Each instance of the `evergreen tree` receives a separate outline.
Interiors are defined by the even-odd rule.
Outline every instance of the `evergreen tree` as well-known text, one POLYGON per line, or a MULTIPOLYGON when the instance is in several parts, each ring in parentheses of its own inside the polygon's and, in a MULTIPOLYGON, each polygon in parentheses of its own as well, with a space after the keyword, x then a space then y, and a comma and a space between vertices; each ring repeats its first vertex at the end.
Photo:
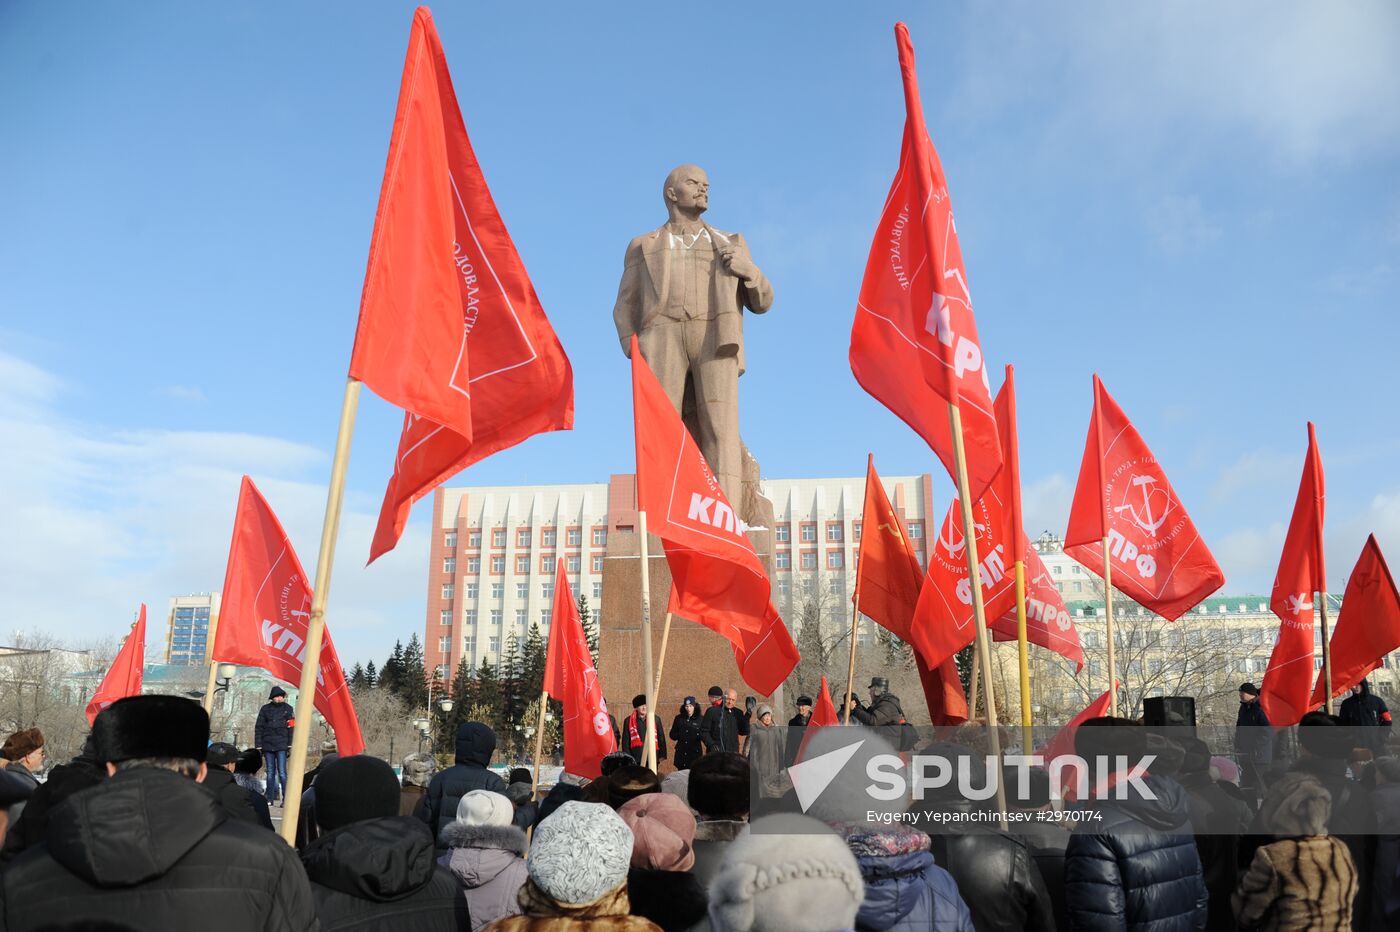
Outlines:
POLYGON ((501 721, 502 686, 496 670, 490 663, 489 658, 483 657, 477 670, 475 704, 472 708, 489 710, 489 716, 476 719, 486 724, 499 734, 502 730, 501 721))
POLYGON ((399 695, 402 686, 404 663, 404 649, 401 641, 396 641, 393 652, 380 669, 378 682, 379 687, 395 695, 399 695))
POLYGON ((459 725, 470 720, 468 713, 476 701, 477 690, 472 668, 468 658, 464 656, 459 662, 456 673, 451 684, 451 695, 454 701, 454 708, 448 720, 450 733, 454 735, 459 725))
POLYGON ((598 650, 599 632, 587 596, 581 593, 577 598, 577 605, 582 627, 595 666, 598 658, 598 650))
POLYGON ((523 659, 517 634, 513 630, 508 636, 505 650, 502 654, 498 671, 502 694, 500 706, 502 713, 502 723, 507 737, 506 742, 517 745, 515 749, 518 757, 519 751, 515 726, 520 723, 520 717, 528 700, 524 695, 522 677, 523 659))
POLYGON ((954 656, 955 664, 962 687, 965 693, 970 689, 971 683, 972 671, 975 664, 975 641, 958 651, 954 656))
POLYGON ((408 708, 415 710, 426 708, 429 700, 428 677, 425 667, 425 660, 423 646, 416 632, 403 650, 399 694, 408 708))
POLYGON ((372 660, 367 663, 364 672, 367 688, 373 689, 378 687, 380 677, 372 660))
POLYGON ((532 702, 536 702, 543 688, 543 680, 547 656, 547 645, 538 623, 532 623, 525 643, 522 674, 522 690, 525 697, 532 702))
POLYGON ((348 685, 353 690, 358 690, 366 688, 368 684, 364 667, 357 661, 352 669, 348 678, 348 685))

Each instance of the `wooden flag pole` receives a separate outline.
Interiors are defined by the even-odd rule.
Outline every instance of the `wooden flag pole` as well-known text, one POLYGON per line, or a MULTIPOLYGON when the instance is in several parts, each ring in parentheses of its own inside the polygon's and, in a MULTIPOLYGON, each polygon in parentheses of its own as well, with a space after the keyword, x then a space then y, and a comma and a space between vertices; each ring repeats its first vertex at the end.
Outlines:
POLYGON ((969 686, 969 697, 968 701, 970 717, 975 719, 978 701, 978 694, 981 677, 981 660, 978 648, 974 646, 972 669, 969 686))
MULTIPOLYGON (((977 652, 983 673, 982 686, 988 725, 989 748, 1000 772, 1002 756, 990 666, 990 649, 981 582, 975 530, 959 406, 949 401, 948 407, 956 464, 958 490, 976 627, 977 652)), ((996 794, 1000 826, 1003 831, 1008 830, 1007 811, 1003 781, 996 780, 996 794)))
POLYGON ((1327 609, 1327 593, 1323 591, 1318 593, 1320 597, 1317 604, 1322 644, 1322 657, 1323 663, 1322 670, 1325 692, 1325 700, 1324 709, 1327 715, 1334 715, 1334 702, 1327 609))
POLYGON ((204 695, 203 706, 206 713, 212 716, 213 697, 216 686, 218 663, 215 659, 213 654, 218 622, 218 612, 214 610, 211 614, 207 636, 207 649, 208 669, 206 690, 204 695))
POLYGON ((347 379, 331 472, 302 663, 302 668, 295 711, 295 722, 287 765, 281 835, 294 848, 309 737, 314 725, 314 702, 325 623, 324 618, 344 493, 345 478, 360 393, 360 381, 347 379))
POLYGON ((546 721, 545 716, 548 705, 548 692, 542 690, 540 697, 540 709, 534 753, 531 789, 532 791, 531 800, 535 801, 538 792, 540 763, 546 721))
POLYGON ((1107 646, 1107 673, 1110 695, 1110 716, 1118 717, 1118 702, 1116 668, 1116 654, 1115 633, 1113 617, 1113 590, 1111 578, 1111 559, 1109 538, 1106 534, 1102 541, 1104 568, 1103 576, 1105 589, 1105 634, 1107 646))
POLYGON ((645 510, 638 510, 641 567, 640 576, 641 600, 641 629, 644 691, 647 695, 647 703, 649 711, 646 734, 643 738, 643 765, 655 767, 654 724, 652 717, 655 713, 653 704, 655 696, 649 692, 654 686, 653 657, 651 637, 648 542, 647 519, 645 510))
MULTIPOLYGON (((1023 748, 1024 755, 1031 755, 1033 751, 1033 727, 1030 685, 1028 639, 1028 625, 1026 607, 1025 565, 1023 560, 1017 560, 1015 564, 1015 588, 1017 623, 1017 632, 1023 748)), ((1020 528, 1015 528, 1014 533, 1020 533, 1020 528)))
POLYGON ((850 696, 853 695, 854 677, 856 662, 859 625, 859 595, 857 592, 853 599, 853 620, 850 635, 850 644, 848 666, 847 688, 843 701, 843 724, 849 724, 850 712, 850 696))
MULTIPOLYGON (((655 685, 648 701, 648 730, 654 733, 658 720, 658 710, 651 704, 657 700, 660 694, 662 679, 666 657, 670 630, 673 617, 672 612, 668 611, 665 618, 659 656, 656 667, 655 685)), ((651 770, 658 772, 658 766, 657 756, 659 752, 655 745, 655 741, 653 736, 652 745, 651 770)))

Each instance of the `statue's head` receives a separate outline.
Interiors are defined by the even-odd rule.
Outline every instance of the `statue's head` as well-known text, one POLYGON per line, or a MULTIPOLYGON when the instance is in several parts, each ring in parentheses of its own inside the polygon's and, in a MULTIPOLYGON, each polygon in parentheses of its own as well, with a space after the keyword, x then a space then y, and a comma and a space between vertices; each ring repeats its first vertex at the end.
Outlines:
POLYGON ((698 166, 691 164, 676 167, 667 177, 663 190, 663 197, 669 211, 673 217, 677 215, 693 217, 697 217, 708 208, 708 178, 706 172, 698 166))

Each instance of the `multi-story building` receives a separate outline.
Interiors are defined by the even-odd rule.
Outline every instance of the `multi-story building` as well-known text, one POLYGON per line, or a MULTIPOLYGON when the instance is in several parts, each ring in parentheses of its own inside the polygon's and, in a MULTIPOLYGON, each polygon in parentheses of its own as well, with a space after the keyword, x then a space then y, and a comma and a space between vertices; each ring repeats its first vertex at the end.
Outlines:
MULTIPOLYGON (((603 574, 611 531, 632 529, 635 512, 634 476, 614 474, 607 483, 545 486, 439 488, 435 493, 424 640, 428 664, 448 677, 464 657, 474 666, 484 658, 497 663, 512 634, 523 642, 532 622, 548 633, 557 559, 562 559, 574 593, 586 597, 595 614, 602 601, 603 574)), ((764 480, 761 489, 774 506, 774 605, 793 624, 805 602, 817 597, 830 605, 822 617, 848 622, 861 529, 864 477, 825 479, 764 480)), ((934 524, 930 474, 882 478, 892 503, 904 519, 922 560, 926 556, 926 538, 934 524)))
POLYGON ((175 597, 171 598, 168 618, 165 663, 173 665, 206 665, 206 654, 211 616, 217 616, 219 604, 219 592, 175 597))

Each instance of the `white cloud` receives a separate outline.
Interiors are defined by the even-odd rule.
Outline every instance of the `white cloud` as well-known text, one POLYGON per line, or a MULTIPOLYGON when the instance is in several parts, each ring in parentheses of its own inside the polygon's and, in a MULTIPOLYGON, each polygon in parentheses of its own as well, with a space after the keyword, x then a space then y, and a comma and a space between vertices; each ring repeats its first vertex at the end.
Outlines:
POLYGON ((162 390, 162 394, 177 400, 194 403, 200 403, 206 400, 204 392, 196 386, 169 385, 162 390))
POLYGON ((1219 239, 1222 232, 1221 226, 1204 212, 1198 195, 1171 195, 1161 199, 1148 214, 1147 222, 1162 249, 1168 253, 1175 255, 1209 245, 1219 239))

